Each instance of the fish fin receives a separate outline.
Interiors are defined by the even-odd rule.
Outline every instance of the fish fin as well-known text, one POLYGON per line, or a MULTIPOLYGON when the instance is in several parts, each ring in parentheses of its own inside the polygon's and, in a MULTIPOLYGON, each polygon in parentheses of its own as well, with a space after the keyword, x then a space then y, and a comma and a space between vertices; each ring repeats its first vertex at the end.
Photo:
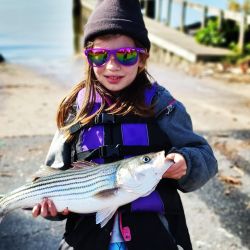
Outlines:
POLYGON ((48 176, 54 174, 61 172, 63 170, 59 169, 53 168, 49 166, 45 165, 41 165, 39 169, 29 178, 33 182, 42 177, 48 176))
POLYGON ((89 167, 89 168, 98 166, 98 164, 92 162, 85 161, 81 161, 72 163, 72 164, 73 167, 68 169, 63 169, 55 168, 45 165, 41 165, 38 171, 33 174, 30 179, 34 182, 35 181, 40 178, 43 177, 58 173, 62 171, 74 170, 78 170, 84 168, 89 167))
POLYGON ((111 196, 114 196, 116 193, 118 189, 119 188, 115 188, 111 189, 107 189, 99 192, 94 195, 98 197, 96 198, 107 198, 111 196))
POLYGON ((109 208, 101 210, 96 213, 96 224, 100 224, 102 229, 102 227, 104 227, 113 216, 117 210, 117 206, 116 208, 109 208))
POLYGON ((87 167, 95 167, 99 165, 99 164, 93 162, 85 161, 76 161, 78 162, 74 162, 71 164, 73 167, 73 169, 81 169, 87 167))

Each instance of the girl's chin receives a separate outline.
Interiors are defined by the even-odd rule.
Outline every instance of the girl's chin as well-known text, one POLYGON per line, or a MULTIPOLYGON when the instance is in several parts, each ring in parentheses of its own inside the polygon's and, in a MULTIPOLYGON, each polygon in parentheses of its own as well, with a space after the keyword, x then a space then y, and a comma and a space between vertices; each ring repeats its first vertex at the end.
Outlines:
POLYGON ((125 88, 127 87, 120 83, 112 83, 106 82, 104 85, 105 88, 112 92, 118 92, 124 89, 125 88))
POLYGON ((121 91, 123 88, 122 87, 114 86, 106 86, 106 87, 109 91, 113 93, 117 93, 121 91))

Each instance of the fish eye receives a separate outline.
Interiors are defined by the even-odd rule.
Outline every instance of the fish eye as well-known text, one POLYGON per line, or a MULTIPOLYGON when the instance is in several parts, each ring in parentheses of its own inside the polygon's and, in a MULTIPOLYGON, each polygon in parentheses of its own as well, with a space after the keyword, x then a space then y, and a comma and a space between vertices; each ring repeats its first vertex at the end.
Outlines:
POLYGON ((147 163, 151 161, 151 158, 148 156, 144 156, 142 159, 143 163, 147 163))

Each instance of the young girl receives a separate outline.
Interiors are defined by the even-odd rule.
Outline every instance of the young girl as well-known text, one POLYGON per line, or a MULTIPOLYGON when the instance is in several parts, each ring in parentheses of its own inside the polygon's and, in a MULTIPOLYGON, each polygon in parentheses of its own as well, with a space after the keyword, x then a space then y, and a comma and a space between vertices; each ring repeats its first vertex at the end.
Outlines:
POLYGON ((62 214, 58 214, 52 200, 45 199, 33 208, 33 217, 40 215, 46 217, 67 218, 66 230, 59 249, 146 249, 150 250, 173 249, 192 249, 181 201, 177 189, 186 192, 194 190, 205 184, 217 171, 217 163, 212 151, 205 139, 193 132, 191 120, 184 107, 179 101, 175 100, 169 92, 157 83, 152 81, 146 70, 146 62, 149 55, 150 43, 141 13, 140 5, 137 0, 103 0, 91 15, 85 28, 84 37, 85 52, 88 62, 88 68, 86 80, 77 85, 69 95, 64 98, 59 107, 57 117, 58 130, 52 142, 45 164, 54 168, 68 169, 73 161, 83 160, 92 161, 99 163, 116 161, 124 158, 165 149, 166 159, 171 160, 175 163, 165 172, 161 181, 154 192, 131 203, 119 208, 115 216, 102 228, 95 223, 95 214, 75 214, 65 209, 62 214))

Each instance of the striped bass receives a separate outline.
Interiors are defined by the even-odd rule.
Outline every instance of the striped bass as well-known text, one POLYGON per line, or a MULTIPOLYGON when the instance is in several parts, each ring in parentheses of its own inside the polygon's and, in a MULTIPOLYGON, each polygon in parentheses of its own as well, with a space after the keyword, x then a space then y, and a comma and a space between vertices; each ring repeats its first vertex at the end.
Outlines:
POLYGON ((85 164, 84 162, 75 162, 75 168, 63 171, 61 170, 56 170, 56 173, 41 177, 20 187, 5 195, 0 200, 0 220, 10 211, 19 208, 31 208, 42 201, 45 197, 51 199, 54 203, 58 212, 62 212, 66 208, 73 212, 83 214, 96 212, 96 223, 104 226, 114 214, 119 207, 135 200, 140 197, 148 195, 153 191, 165 172, 174 162, 165 160, 165 153, 163 151, 155 153, 150 153, 146 155, 137 156, 111 163, 96 165, 85 164))

